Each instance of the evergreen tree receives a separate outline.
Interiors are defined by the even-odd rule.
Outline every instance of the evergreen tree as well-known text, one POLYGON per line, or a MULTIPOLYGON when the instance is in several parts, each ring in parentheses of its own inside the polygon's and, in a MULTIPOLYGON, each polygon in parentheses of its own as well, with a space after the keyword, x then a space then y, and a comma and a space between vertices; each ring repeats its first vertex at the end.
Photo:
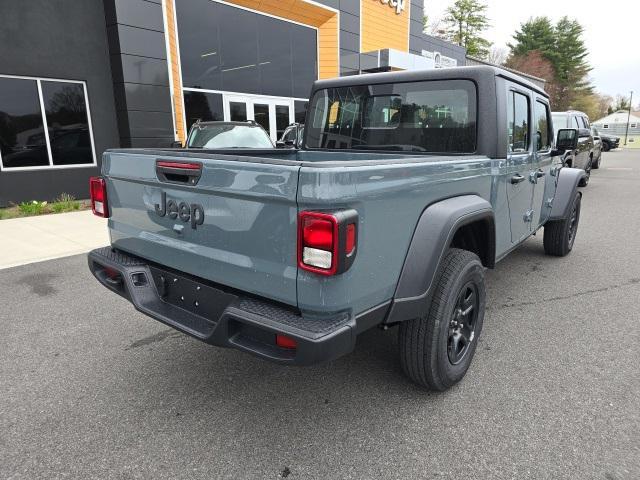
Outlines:
POLYGON ((594 94, 588 78, 591 68, 587 61, 588 51, 582 37, 584 29, 576 20, 572 20, 567 17, 562 17, 554 26, 548 17, 536 17, 521 25, 520 30, 513 35, 515 42, 509 45, 511 52, 511 59, 525 57, 530 51, 539 51, 553 66, 558 87, 557 98, 557 103, 552 107, 561 111, 568 108, 574 103, 578 103, 582 101, 581 97, 594 94))
POLYGON ((587 61, 588 51, 582 38, 584 30, 582 26, 575 20, 571 20, 566 17, 564 17, 558 21, 555 28, 556 40, 556 59, 555 63, 556 73, 564 93, 571 102, 578 96, 589 94, 593 91, 588 78, 588 73, 592 70, 587 61))
POLYGON ((554 64, 555 47, 556 39, 555 28, 548 17, 536 17, 521 25, 521 30, 516 32, 513 36, 515 44, 508 44, 512 56, 523 56, 532 51, 539 51, 549 60, 554 64))
POLYGON ((477 0, 456 0, 454 4, 447 9, 444 20, 447 38, 457 44, 466 48, 467 55, 480 58, 484 58, 488 55, 491 42, 482 37, 481 33, 489 27, 489 20, 485 14, 487 7, 486 5, 477 0))

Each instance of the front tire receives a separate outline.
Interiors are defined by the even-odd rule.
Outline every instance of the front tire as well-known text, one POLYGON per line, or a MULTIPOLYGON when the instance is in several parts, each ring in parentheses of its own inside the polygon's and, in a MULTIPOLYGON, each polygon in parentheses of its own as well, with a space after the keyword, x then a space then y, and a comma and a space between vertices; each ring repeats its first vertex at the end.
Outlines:
POLYGON ((581 199, 581 194, 576 192, 571 205, 569 216, 565 219, 547 222, 544 227, 544 231, 543 244, 546 255, 564 257, 572 250, 577 232, 580 217, 581 199))
POLYGON ((453 248, 448 251, 434 279, 432 300, 423 317, 401 323, 399 330, 399 352, 403 371, 413 382, 430 390, 443 391, 454 385, 463 378, 473 358, 482 328, 486 301, 486 291, 484 279, 484 268, 478 256, 469 251, 453 248))
POLYGON ((601 151, 597 161, 593 164, 592 169, 599 169, 601 164, 602 156, 601 151))

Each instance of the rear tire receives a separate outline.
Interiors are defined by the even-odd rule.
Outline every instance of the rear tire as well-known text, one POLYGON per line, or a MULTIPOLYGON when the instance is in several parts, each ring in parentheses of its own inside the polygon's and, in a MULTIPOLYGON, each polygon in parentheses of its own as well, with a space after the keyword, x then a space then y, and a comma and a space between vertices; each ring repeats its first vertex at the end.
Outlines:
POLYGON ((606 152, 610 151, 610 147, 609 143, 603 142, 602 149, 602 150, 606 152))
POLYGON ((482 327, 486 300, 486 292, 484 278, 484 268, 478 256, 469 251, 453 248, 447 252, 434 279, 432 300, 423 317, 404 322, 399 327, 399 349, 401 365, 404 372, 413 382, 430 390, 443 391, 454 385, 463 378, 473 358, 482 327))
POLYGON ((565 219, 547 222, 544 227, 544 235, 543 240, 544 250, 547 255, 563 257, 567 255, 572 249, 574 244, 579 222, 581 203, 581 194, 576 192, 569 212, 569 216, 565 219))

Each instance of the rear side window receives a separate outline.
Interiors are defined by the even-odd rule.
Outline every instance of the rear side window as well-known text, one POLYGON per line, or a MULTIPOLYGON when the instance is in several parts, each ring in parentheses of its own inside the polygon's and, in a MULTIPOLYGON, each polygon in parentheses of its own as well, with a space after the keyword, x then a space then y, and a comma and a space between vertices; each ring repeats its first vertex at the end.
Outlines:
POLYGON ((306 138, 308 148, 385 150, 442 153, 473 153, 476 149, 476 88, 474 83, 468 80, 447 80, 339 87, 316 91, 311 101, 309 116, 311 120, 306 138))
POLYGON ((535 120, 534 124, 535 128, 536 150, 539 151, 545 151, 551 149, 552 132, 550 130, 550 114, 548 105, 540 101, 536 101, 535 112, 535 120))
POLYGON ((520 153, 528 151, 530 143, 529 138, 529 118, 530 109, 528 97, 518 92, 510 92, 508 99, 508 113, 509 151, 513 153, 520 153))

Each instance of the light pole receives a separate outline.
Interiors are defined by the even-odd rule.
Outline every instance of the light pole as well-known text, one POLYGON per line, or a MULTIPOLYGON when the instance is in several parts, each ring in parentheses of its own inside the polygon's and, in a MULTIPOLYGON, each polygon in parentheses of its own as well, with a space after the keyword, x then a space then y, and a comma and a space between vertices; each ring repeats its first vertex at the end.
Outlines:
POLYGON ((629 128, 630 118, 632 106, 633 91, 630 92, 630 97, 628 115, 628 119, 626 127, 625 140, 624 145, 627 146, 627 141, 629 128))

